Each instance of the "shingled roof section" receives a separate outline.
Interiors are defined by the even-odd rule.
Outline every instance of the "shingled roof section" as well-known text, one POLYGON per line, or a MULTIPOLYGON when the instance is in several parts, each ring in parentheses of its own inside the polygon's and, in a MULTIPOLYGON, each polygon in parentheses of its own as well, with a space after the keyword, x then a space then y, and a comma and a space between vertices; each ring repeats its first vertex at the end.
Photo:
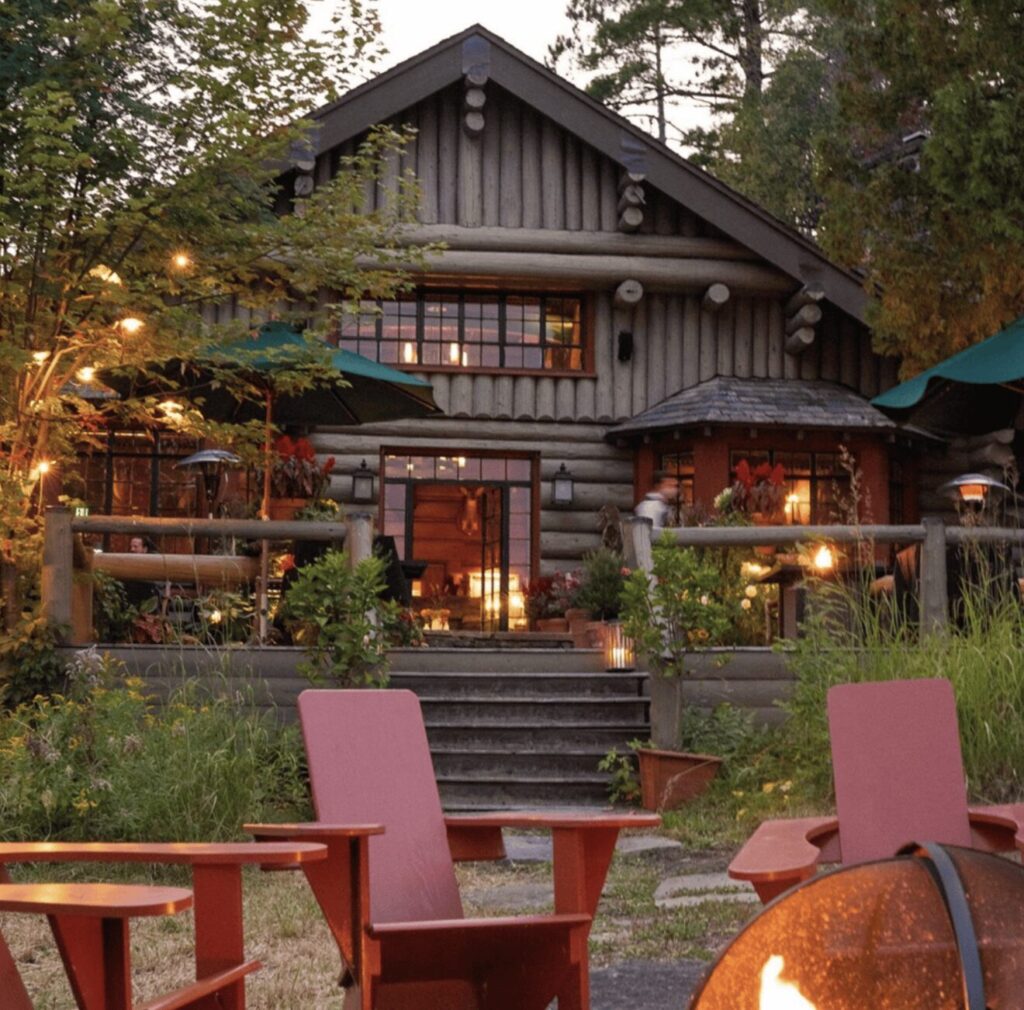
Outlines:
POLYGON ((711 424, 841 429, 852 431, 895 429, 895 424, 856 392, 846 387, 828 382, 784 379, 748 379, 717 377, 678 392, 609 431, 609 438, 644 434, 661 430, 711 424))

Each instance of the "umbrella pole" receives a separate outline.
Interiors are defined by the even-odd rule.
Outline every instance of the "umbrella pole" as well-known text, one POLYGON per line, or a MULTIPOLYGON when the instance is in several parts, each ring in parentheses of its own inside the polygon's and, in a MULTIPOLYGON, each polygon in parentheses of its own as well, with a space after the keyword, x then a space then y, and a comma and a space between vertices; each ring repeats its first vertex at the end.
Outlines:
MULTIPOLYGON (((258 640, 261 644, 266 641, 268 629, 269 605, 268 591, 269 573, 269 539, 262 539, 260 550, 260 568, 257 598, 257 632, 258 640)), ((263 453, 264 461, 263 486, 260 517, 264 521, 269 520, 269 512, 271 493, 272 443, 272 394, 268 388, 265 395, 265 427, 263 453)))

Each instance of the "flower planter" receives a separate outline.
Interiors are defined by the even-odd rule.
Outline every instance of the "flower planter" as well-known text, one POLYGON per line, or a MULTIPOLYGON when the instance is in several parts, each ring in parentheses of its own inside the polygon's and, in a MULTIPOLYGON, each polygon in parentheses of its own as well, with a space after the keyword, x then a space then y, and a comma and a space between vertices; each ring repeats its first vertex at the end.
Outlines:
POLYGON ((604 647, 607 624, 605 621, 588 621, 585 626, 587 644, 589 648, 603 649, 604 647))
POLYGON ((702 794, 709 786, 723 761, 716 756, 643 748, 637 750, 643 807, 648 810, 672 810, 702 794))
POLYGON ((538 618, 535 623, 537 632, 567 632, 569 629, 568 621, 563 617, 556 618, 538 618))
POLYGON ((308 500, 304 498, 271 498, 268 507, 268 517, 272 520, 293 520, 298 512, 308 504, 308 500))
POLYGON ((566 611, 565 618, 567 622, 569 633, 573 636, 573 648, 586 648, 589 644, 589 636, 587 632, 587 628, 590 616, 589 612, 581 608, 571 608, 566 611))

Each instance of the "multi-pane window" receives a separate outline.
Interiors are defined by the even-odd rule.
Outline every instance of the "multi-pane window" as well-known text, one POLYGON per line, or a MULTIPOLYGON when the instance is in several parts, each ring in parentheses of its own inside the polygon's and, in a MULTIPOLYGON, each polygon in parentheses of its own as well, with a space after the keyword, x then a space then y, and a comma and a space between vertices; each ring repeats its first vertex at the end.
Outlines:
POLYGON ((343 317, 338 345, 384 363, 439 368, 581 371, 585 364, 582 299, 574 295, 420 291, 391 300, 363 300, 358 313, 343 317))
POLYGON ((774 466, 781 463, 784 471, 786 488, 784 509, 786 521, 798 524, 826 523, 834 519, 839 506, 837 494, 841 497, 849 490, 849 477, 839 464, 839 454, 834 452, 796 452, 765 450, 741 450, 730 451, 730 467, 733 474, 739 461, 745 459, 752 470, 765 462, 774 466))

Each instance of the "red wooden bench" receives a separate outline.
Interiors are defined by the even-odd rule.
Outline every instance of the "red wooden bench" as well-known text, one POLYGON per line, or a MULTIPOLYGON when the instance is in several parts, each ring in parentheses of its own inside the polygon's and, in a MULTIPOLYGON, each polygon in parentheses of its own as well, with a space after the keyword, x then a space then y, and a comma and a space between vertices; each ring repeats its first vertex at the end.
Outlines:
MULTIPOLYGON (((192 906, 192 893, 182 888, 100 884, 0 884, 0 911, 47 915, 79 1010, 132 1010, 129 918, 175 914, 192 906)), ((261 966, 257 961, 241 961, 137 1007, 133 1010, 182 1010, 218 1004, 208 1002, 238 984, 245 976, 261 966)), ((33 1005, 6 943, 0 937, 0 1005, 5 1010, 32 1010, 33 1005)))
POLYGON ((1001 852, 1024 847, 1024 804, 968 808, 954 696, 950 682, 941 678, 836 685, 829 691, 827 704, 838 817, 766 821, 758 828, 729 865, 732 878, 750 881, 765 902, 815 873, 819 863, 855 863, 891 856, 908 841, 933 841, 1001 852))
POLYGON ((257 837, 306 838, 326 843, 329 854, 326 862, 303 866, 347 967, 342 982, 353 989, 346 1002, 363 1010, 470 1010, 544 1010, 556 996, 560 1010, 586 1010, 589 1006, 587 938, 620 828, 657 826, 655 815, 511 812, 451 818, 443 817, 418 699, 409 691, 303 691, 299 705, 318 822, 306 825, 247 825, 257 837), (464 919, 452 860, 504 857, 501 827, 548 828, 553 833, 555 914, 483 919, 464 919))
MULTIPOLYGON (((238 974, 234 970, 245 963, 243 923, 242 865, 258 865, 278 868, 305 866, 325 859, 328 853, 324 846, 307 842, 235 843, 81 843, 35 842, 31 843, 0 843, 0 880, 10 881, 7 864, 27 862, 53 862, 144 863, 186 865, 191 868, 194 902, 196 978, 197 985, 228 972, 234 974, 219 987, 218 1010, 245 1010, 244 973, 238 974)), ((104 1004, 79 1001, 79 1010, 104 1010, 104 1004)), ((157 1004, 151 1010, 164 1010, 164 1004, 157 1004)), ((23 1010, 16 1005, 11 1010, 23 1010)), ((0 1008, 8 1009, 1 1001, 0 1008)))

